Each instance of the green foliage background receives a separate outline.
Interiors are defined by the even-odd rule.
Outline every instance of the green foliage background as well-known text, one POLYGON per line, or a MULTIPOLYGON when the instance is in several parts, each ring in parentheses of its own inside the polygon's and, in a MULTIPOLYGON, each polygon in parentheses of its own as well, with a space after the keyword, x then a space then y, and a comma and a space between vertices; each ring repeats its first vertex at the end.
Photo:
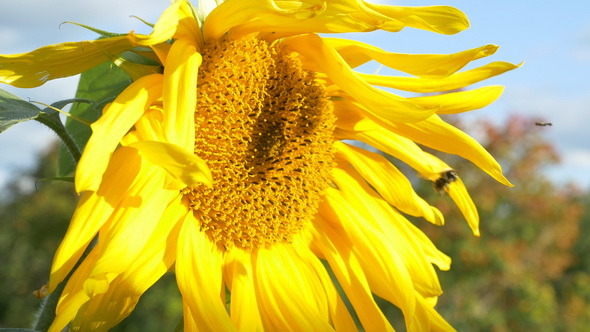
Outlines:
MULTIPOLYGON (((470 125, 485 137, 485 146, 502 164, 507 176, 517 187, 507 188, 496 183, 475 167, 452 156, 440 156, 456 168, 469 190, 480 211, 482 237, 474 237, 448 195, 437 195, 428 181, 417 179, 415 184, 420 194, 443 212, 446 218, 446 226, 433 226, 422 220, 414 220, 453 261, 451 271, 439 273, 445 293, 440 299, 436 309, 460 331, 584 331, 590 324, 590 243, 586 240, 590 233, 590 211, 584 208, 590 204, 590 194, 572 185, 555 183, 542 174, 547 166, 558 162, 558 154, 542 137, 542 128, 534 127, 534 120, 514 117, 499 127, 485 122, 470 125)), ((29 327, 40 301, 32 293, 46 283, 53 254, 66 230, 77 199, 71 183, 39 180, 56 175, 56 148, 40 156, 36 169, 15 176, 0 198, 0 327, 29 327)), ((172 274, 168 274, 143 296, 133 314, 113 330, 118 331, 172 331, 181 320, 182 312, 180 297, 172 274)), ((384 302, 384 311, 396 315, 384 302)), ((397 322, 396 329, 403 330, 403 323, 397 322)))

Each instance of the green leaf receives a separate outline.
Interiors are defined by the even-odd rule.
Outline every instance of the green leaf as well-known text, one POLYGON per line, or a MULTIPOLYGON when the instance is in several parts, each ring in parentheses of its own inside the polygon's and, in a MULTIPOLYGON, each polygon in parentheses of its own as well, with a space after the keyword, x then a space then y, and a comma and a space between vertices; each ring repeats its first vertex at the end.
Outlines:
MULTIPOLYGON (((95 101, 97 104, 86 104, 78 103, 74 105, 70 111, 71 114, 84 119, 92 123, 98 119, 102 112, 102 108, 109 102, 113 100, 132 82, 129 76, 111 62, 108 61, 81 74, 76 97, 95 101)), ((83 149, 91 134, 91 130, 88 126, 68 118, 66 121, 66 128, 69 133, 78 146, 83 149)), ((63 146, 59 150, 57 176, 67 176, 72 174, 75 169, 75 163, 70 155, 63 146)))
POLYGON ((39 108, 32 104, 4 90, 0 89, 0 133, 18 123, 36 119, 42 111, 39 108))

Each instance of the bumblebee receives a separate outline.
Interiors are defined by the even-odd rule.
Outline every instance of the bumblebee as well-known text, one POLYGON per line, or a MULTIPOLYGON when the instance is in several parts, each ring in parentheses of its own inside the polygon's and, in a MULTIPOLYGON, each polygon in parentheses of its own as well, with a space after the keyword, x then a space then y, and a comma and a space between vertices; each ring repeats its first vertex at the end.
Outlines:
POLYGON ((457 180, 458 176, 457 172, 451 169, 452 170, 448 170, 441 172, 439 178, 433 182, 433 186, 435 190, 439 193, 441 193, 445 192, 448 187, 449 184, 457 180))
POLYGON ((552 123, 548 122, 535 122, 535 125, 538 126, 552 126, 552 123))

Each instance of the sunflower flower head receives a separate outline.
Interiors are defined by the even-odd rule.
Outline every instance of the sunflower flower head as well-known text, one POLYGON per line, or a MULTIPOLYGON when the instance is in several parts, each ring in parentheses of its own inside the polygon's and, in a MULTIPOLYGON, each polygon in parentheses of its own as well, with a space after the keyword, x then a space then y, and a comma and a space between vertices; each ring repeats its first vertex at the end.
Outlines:
POLYGON ((183 302, 185 330, 354 331, 361 325, 366 330, 391 331, 394 327, 375 301, 375 295, 401 308, 408 331, 453 330, 433 307, 442 292, 434 266, 446 271, 451 262, 405 215, 418 216, 442 226, 443 214, 416 194, 409 180, 383 154, 396 157, 455 201, 475 234, 479 234, 477 211, 459 175, 441 160, 423 150, 420 145, 464 157, 503 184, 509 185, 497 162, 471 137, 443 121, 439 114, 460 113, 484 107, 500 96, 503 87, 491 86, 469 89, 463 88, 518 67, 501 61, 461 71, 469 62, 494 54, 497 47, 491 44, 453 54, 405 54, 389 52, 361 42, 318 35, 381 30, 396 32, 408 27, 451 35, 468 27, 467 17, 455 8, 443 6, 409 7, 375 4, 358 0, 320 1, 229 0, 198 3, 196 11, 186 0, 179 0, 166 9, 148 36, 134 33, 91 41, 47 46, 26 54, 0 56, 0 81, 20 87, 35 87, 50 79, 77 74, 106 61, 124 64, 134 81, 103 110, 84 149, 75 174, 75 187, 82 196, 66 235, 55 256, 50 277, 50 292, 73 271, 60 298, 51 331, 59 331, 69 324, 75 330, 108 330, 130 314, 141 295, 167 271, 174 271, 183 302), (354 68, 372 60, 407 74, 400 77, 358 73, 354 68), (159 63, 151 71, 120 59, 124 51, 147 54, 159 63), (77 269, 76 264, 95 236, 96 244, 77 269), (415 97, 402 97, 379 87, 416 93, 415 97), (352 141, 362 142, 375 149, 364 149, 352 141))

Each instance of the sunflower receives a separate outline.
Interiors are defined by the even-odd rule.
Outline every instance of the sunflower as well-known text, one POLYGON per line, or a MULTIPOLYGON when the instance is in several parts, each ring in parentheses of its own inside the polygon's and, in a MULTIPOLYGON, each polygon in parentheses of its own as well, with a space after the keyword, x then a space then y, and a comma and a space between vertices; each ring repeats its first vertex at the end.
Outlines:
POLYGON ((152 72, 127 68, 134 81, 103 110, 84 149, 75 174, 75 188, 82 195, 64 239, 56 253, 50 274, 49 293, 73 271, 61 296, 51 331, 60 331, 69 324, 73 330, 108 330, 130 314, 141 295, 167 271, 174 271, 183 300, 184 330, 357 331, 354 315, 366 331, 394 330, 375 300, 375 295, 401 308, 408 331, 453 330, 433 307, 442 292, 434 266, 447 271, 451 262, 405 215, 418 216, 441 226, 443 215, 415 193, 410 182, 385 156, 393 156, 448 193, 462 211, 474 233, 478 234, 478 214, 460 178, 447 164, 422 149, 420 145, 466 158, 503 184, 510 185, 497 162, 474 139, 441 119, 440 114, 461 113, 486 106, 500 95, 503 87, 489 86, 466 90, 462 88, 517 67, 505 62, 495 62, 460 72, 469 62, 493 54, 498 47, 489 45, 453 54, 396 54, 353 40, 322 37, 318 33, 368 32, 379 29, 394 32, 409 27, 450 35, 469 27, 465 14, 450 6, 410 7, 374 4, 359 0, 229 0, 219 4, 201 3, 197 11, 184 0, 173 3, 162 15, 149 35, 131 33, 92 41, 47 46, 27 54, 5 55, 0 58, 0 81, 19 87, 35 87, 51 79, 77 74, 108 60, 120 65, 120 52, 148 48, 160 65, 152 72), (360 73, 352 69, 372 60, 407 74, 399 77, 360 73), (377 86, 418 93, 437 93, 404 98, 377 86), (75 263, 96 236, 96 244, 77 269, 75 263), (375 149, 362 149, 356 140, 375 149))

